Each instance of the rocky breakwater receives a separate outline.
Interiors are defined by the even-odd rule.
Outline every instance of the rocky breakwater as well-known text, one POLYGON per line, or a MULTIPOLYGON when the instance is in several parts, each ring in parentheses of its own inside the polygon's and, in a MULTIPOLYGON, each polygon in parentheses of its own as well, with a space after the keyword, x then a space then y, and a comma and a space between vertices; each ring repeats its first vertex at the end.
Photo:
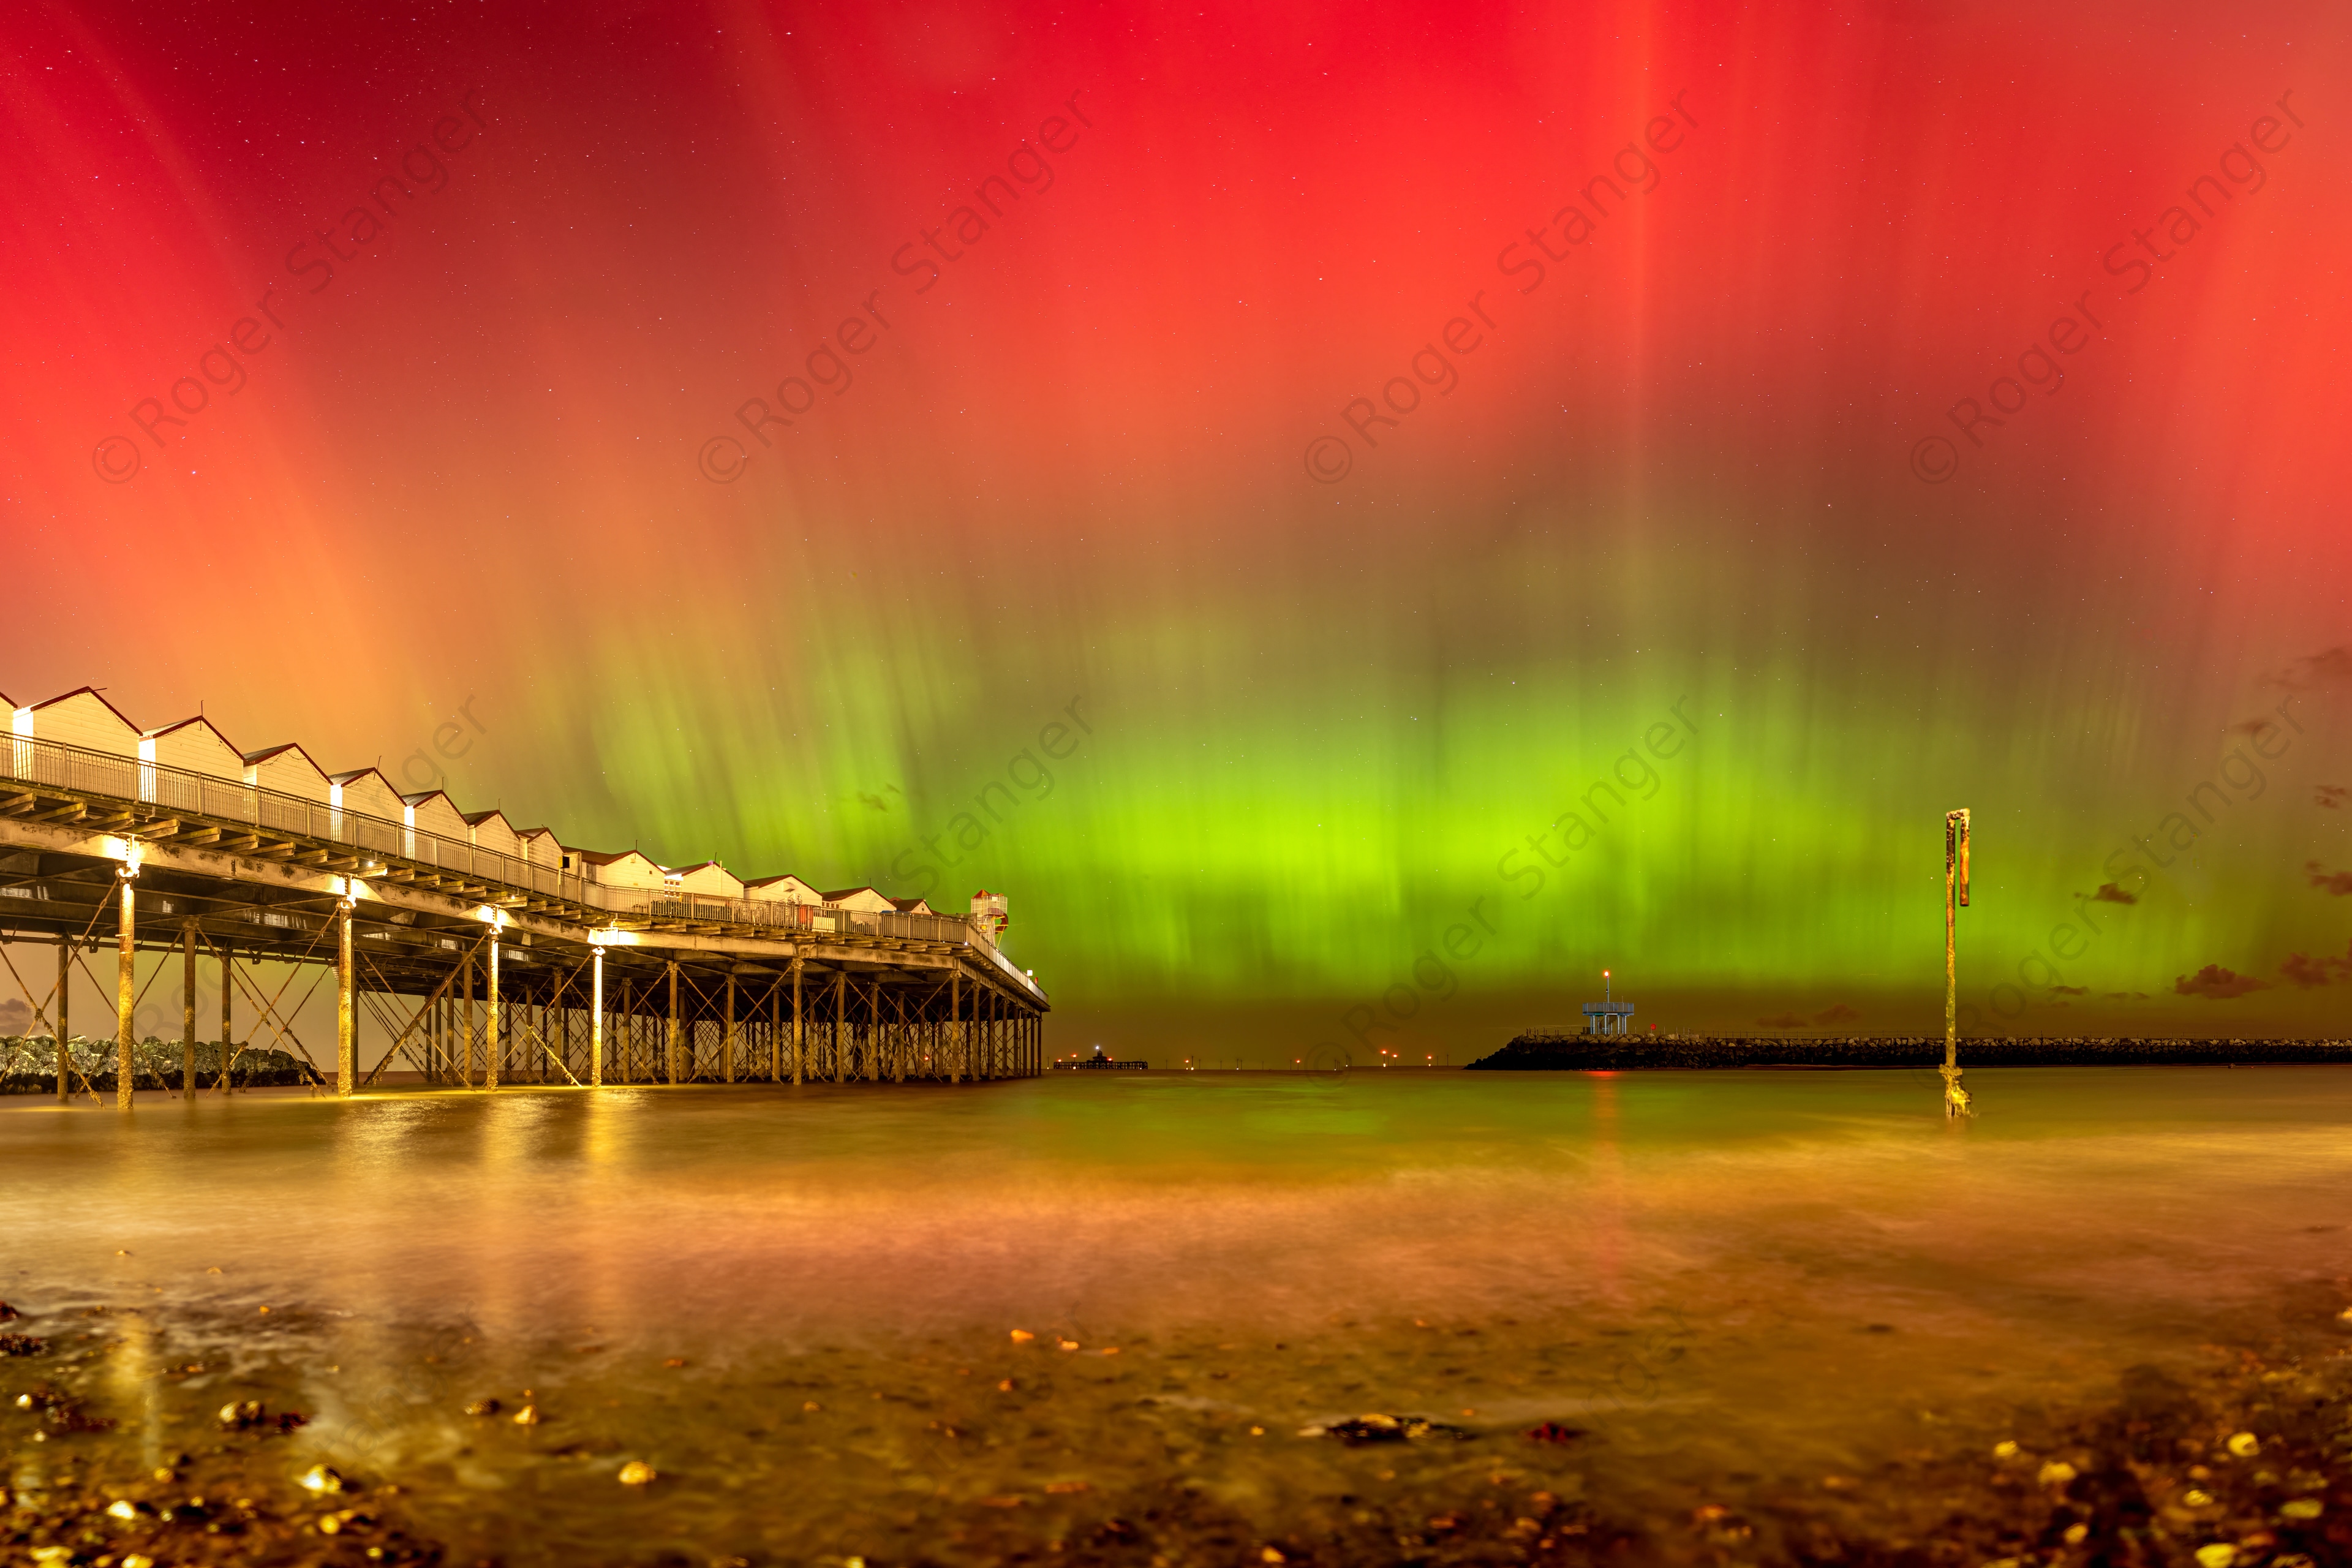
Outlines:
MULTIPOLYGON (((1472 1070, 1603 1070, 1779 1068, 1916 1068, 1942 1060, 1942 1037, 1597 1036, 1530 1031, 1516 1037, 1498 1050, 1468 1065, 1472 1070)), ((1963 1037, 1959 1055, 1964 1067, 2156 1065, 2352 1064, 2352 1039, 2112 1037, 1963 1037)))

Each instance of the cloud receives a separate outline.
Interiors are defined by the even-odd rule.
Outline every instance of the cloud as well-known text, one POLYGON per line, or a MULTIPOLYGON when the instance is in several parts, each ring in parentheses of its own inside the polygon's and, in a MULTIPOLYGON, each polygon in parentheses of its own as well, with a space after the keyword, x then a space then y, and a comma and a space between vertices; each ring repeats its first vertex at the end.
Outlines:
POLYGON ((2105 994, 2107 1000, 2148 1000, 2147 994, 2118 991, 2119 992, 2105 994))
POLYGON ((2301 952, 2290 952, 2279 966, 2282 975, 2298 987, 2305 989, 2327 985, 2332 982, 2332 970, 2336 962, 2324 957, 2315 961, 2301 952))
POLYGON ((1858 1020, 1862 1016, 1859 1012, 1841 1002, 1814 1016, 1812 1021, 1815 1025, 1831 1026, 1858 1020))
POLYGON ((1791 1029, 1803 1026, 1804 1020, 1791 1012, 1777 1016, 1759 1018, 1755 1021, 1761 1026, 1779 1029, 1791 1029))
POLYGON ((2084 986, 2054 985, 2048 988, 2053 994, 2076 996, 2088 994, 2088 988, 2084 986))
POLYGON ((2347 795, 2352 795, 2352 790, 2346 786, 2322 784, 2315 786, 2315 805, 2326 809, 2340 809, 2344 806, 2347 795))
POLYGON ((2352 685, 2352 645, 2342 645, 2298 659, 2284 670, 2268 678, 2269 684, 2285 689, 2298 691, 2310 690, 2331 685, 2352 685))
POLYGON ((2319 861, 2314 859, 2305 863, 2311 885, 2326 891, 2334 896, 2352 896, 2352 871, 2329 872, 2324 868, 2319 861))
POLYGON ((2203 997, 2209 1000, 2234 999, 2252 992, 2270 988, 2269 983, 2251 976, 2239 975, 2219 965, 2209 963, 2192 976, 2178 976, 2174 989, 2177 994, 2203 997))
POLYGON ((2108 882, 2101 885, 2092 898, 2093 901, 2100 901, 2127 905, 2133 905, 2139 901, 2137 895, 2121 889, 2115 882, 2108 882))
POLYGON ((21 1036, 30 1022, 31 1013, 26 1003, 16 997, 0 1001, 0 1035, 21 1036))

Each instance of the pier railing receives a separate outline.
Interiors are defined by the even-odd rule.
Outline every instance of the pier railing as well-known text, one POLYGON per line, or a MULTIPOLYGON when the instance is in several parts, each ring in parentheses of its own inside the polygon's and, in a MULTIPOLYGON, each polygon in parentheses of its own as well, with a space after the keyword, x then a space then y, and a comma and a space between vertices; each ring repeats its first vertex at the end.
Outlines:
POLYGON ((346 847, 361 858, 449 875, 470 882, 607 911, 663 921, 770 928, 781 934, 859 934, 994 949, 993 932, 968 917, 854 910, 840 906, 719 898, 677 889, 607 885, 579 873, 323 802, 203 773, 28 736, 0 736, 0 795, 12 784, 101 796, 148 809, 149 820, 186 816, 346 847))

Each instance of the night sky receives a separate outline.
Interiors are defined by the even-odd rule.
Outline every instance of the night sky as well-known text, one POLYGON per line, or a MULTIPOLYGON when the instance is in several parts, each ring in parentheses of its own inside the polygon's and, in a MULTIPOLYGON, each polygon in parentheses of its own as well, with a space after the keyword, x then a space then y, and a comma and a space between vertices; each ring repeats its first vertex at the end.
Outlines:
POLYGON ((1055 995, 1052 1047, 1273 1063, 1332 1045, 1469 1059, 1526 1025, 1569 1022, 1611 967, 1643 1027, 1940 1029, 1942 814, 1974 810, 1976 896, 1960 926, 1966 1021, 1977 1032, 2352 1033, 2352 546, 2347 540, 2352 51, 2339 5, 1841 4, 1807 6, 702 5, 16 7, 0 26, 6 320, 0 689, 20 704, 89 683, 149 727, 203 709, 244 749, 299 739, 331 770, 371 764, 583 844, 962 904, 980 887, 1011 896, 1010 950, 1055 995), (457 759, 422 751, 463 704, 479 727, 457 759))

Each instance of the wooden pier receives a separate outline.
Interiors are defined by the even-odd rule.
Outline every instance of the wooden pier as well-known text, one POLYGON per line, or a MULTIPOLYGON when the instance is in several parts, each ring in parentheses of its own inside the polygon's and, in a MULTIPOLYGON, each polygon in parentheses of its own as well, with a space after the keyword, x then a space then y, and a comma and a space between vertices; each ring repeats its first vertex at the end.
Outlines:
POLYGON ((115 1101, 131 1104, 134 1018, 146 992, 172 976, 182 1005, 181 1090, 226 1089, 218 1069, 198 1082, 198 1031, 230 1043, 230 998, 241 997, 254 1027, 230 1048, 289 1050, 338 1093, 351 1096, 399 1071, 436 1085, 495 1089, 501 1085, 987 1081, 1043 1072, 1045 993, 1003 955, 987 919, 788 899, 712 896, 673 885, 630 887, 601 881, 584 852, 531 859, 379 816, 253 782, 26 734, 0 738, 0 941, 15 948, 0 986, 21 992, 33 1015, 26 1035, 54 1035, 58 1098, 98 1090, 68 1060, 68 974, 76 967, 115 997, 115 1101), (331 981, 337 1005, 333 1042, 306 1042, 294 1027, 305 999, 331 981), (219 1021, 196 1017, 200 971, 219 984, 219 1021), (55 949, 55 973, 25 972, 26 943, 55 949), (381 1052, 364 1068, 359 1058, 362 1018, 373 1021, 381 1052))

